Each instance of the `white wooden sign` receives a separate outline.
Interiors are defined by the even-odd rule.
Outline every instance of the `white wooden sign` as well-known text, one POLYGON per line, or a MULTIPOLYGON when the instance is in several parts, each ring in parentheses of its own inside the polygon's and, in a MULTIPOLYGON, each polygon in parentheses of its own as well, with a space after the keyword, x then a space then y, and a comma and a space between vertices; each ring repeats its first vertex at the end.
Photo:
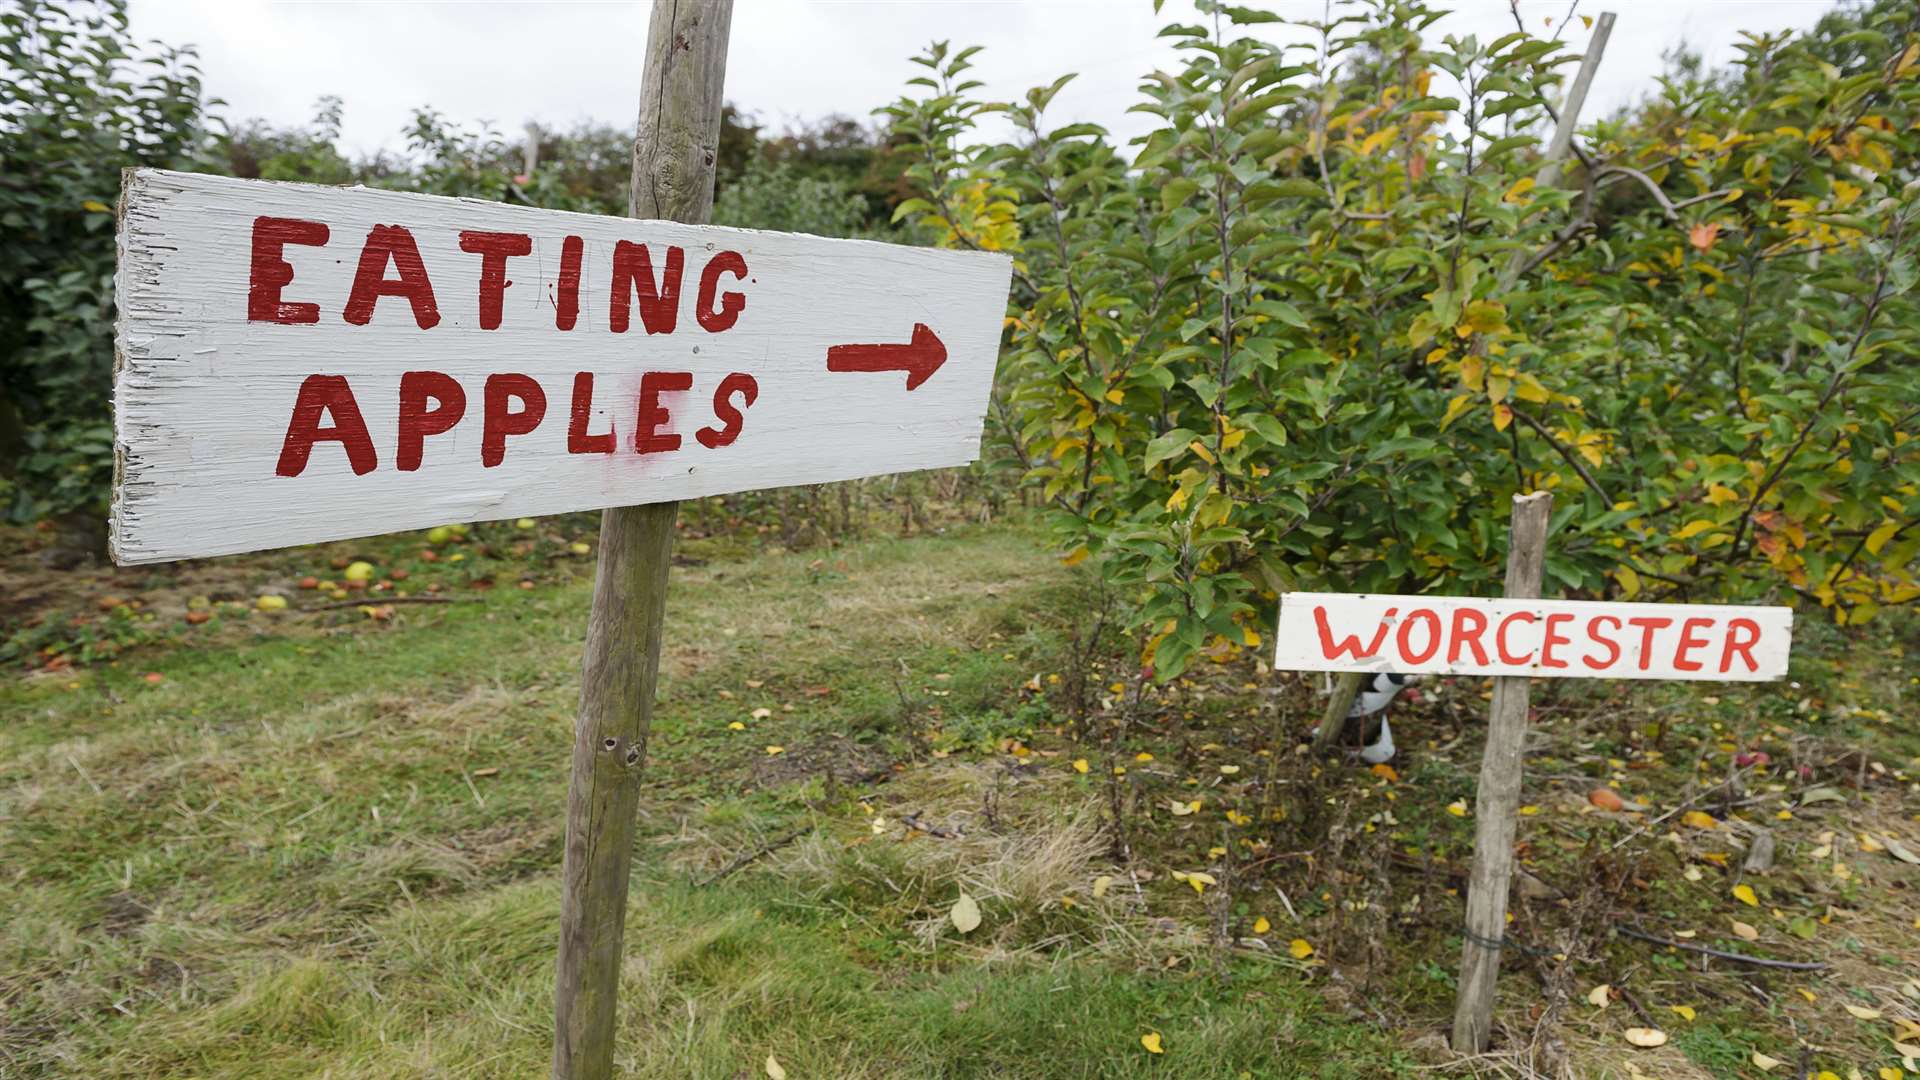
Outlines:
POLYGON ((1666 604, 1355 594, 1288 593, 1281 598, 1275 667, 1290 670, 1627 679, 1763 681, 1781 678, 1787 671, 1793 610, 1786 607, 1666 604))
POLYGON ((997 255, 547 211, 462 199, 141 170, 128 174, 121 202, 115 426, 119 465, 112 512, 114 558, 123 564, 215 555, 474 520, 647 503, 968 463, 976 457, 1000 336, 1012 261, 997 255))

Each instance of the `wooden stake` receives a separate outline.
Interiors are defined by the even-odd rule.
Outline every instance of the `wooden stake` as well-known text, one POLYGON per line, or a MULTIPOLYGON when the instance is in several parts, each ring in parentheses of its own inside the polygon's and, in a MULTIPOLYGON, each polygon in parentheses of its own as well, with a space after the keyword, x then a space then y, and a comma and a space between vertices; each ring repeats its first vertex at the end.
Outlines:
MULTIPOLYGON (((1482 1053, 1487 1048, 1495 990, 1505 932, 1522 777, 1522 758, 1529 705, 1529 680, 1523 676, 1495 678, 1488 733, 1477 792, 1474 853, 1469 878, 1464 942, 1451 1046, 1459 1053, 1482 1053)), ((1513 496, 1505 590, 1507 598, 1539 598, 1552 500, 1550 491, 1513 496)))
MULTIPOLYGON (((1605 51, 1616 17, 1613 12, 1604 12, 1598 16, 1580 66, 1559 111, 1555 128, 1542 155, 1542 164, 1535 177, 1535 187, 1542 190, 1557 186, 1564 160, 1572 149, 1572 141, 1585 100, 1605 51)), ((1526 251, 1515 251, 1500 276, 1496 295, 1503 295, 1516 284, 1529 258, 1526 251)))
MULTIPOLYGON (((583 660, 581 697, 568 798, 552 1076, 557 1080, 603 1080, 612 1076, 618 989, 636 810, 657 679, 666 590, 677 502, 604 510, 593 601, 583 660)), ((732 0, 662 0, 652 8, 630 186, 629 216, 704 224, 711 214, 732 0)))
POLYGON ((1341 745, 1346 728, 1348 715, 1368 676, 1364 673, 1345 672, 1336 681, 1312 745, 1313 752, 1323 755, 1330 754, 1341 745))
POLYGON ((1579 69, 1560 110, 1555 129, 1543 156, 1543 164, 1536 176, 1536 188, 1547 189, 1557 185, 1562 164, 1570 151, 1575 129, 1586 98, 1603 55, 1616 19, 1615 13, 1603 12, 1597 18, 1579 69))

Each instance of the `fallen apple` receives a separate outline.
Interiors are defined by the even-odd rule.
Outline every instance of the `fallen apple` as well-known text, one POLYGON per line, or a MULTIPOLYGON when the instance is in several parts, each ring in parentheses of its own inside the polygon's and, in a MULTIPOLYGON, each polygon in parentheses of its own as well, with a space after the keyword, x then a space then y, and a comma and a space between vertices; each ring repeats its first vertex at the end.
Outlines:
POLYGON ((1619 794, 1609 788, 1600 787, 1592 790, 1588 797, 1590 803, 1600 809, 1611 812, 1618 812, 1624 809, 1625 805, 1624 801, 1619 794))
POLYGON ((439 545, 448 542, 454 535, 453 529, 447 526, 439 526, 428 530, 426 534, 427 541, 431 544, 439 545))
POLYGON ((320 580, 313 576, 305 576, 298 583, 298 587, 303 590, 313 590, 318 588, 320 580))
POLYGON ((255 605, 256 609, 265 612, 275 612, 287 609, 289 605, 286 597, 275 594, 263 594, 256 598, 255 605))
POLYGON ((592 549, 590 544, 583 541, 577 541, 570 544, 569 550, 576 555, 586 555, 590 553, 592 549))
POLYGON ((185 613, 185 621, 191 625, 200 625, 209 621, 212 617, 212 613, 205 609, 191 609, 185 613))
POLYGON ((354 561, 344 569, 344 576, 348 582, 367 582, 371 577, 374 569, 371 563, 364 561, 354 561))

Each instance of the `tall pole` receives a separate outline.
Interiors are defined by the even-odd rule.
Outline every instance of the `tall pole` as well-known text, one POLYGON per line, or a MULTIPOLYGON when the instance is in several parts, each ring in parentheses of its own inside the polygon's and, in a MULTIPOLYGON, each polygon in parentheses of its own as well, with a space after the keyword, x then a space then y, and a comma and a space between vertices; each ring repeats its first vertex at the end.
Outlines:
MULTIPOLYGON (((1529 705, 1529 679, 1521 675, 1495 678, 1487 739, 1476 796, 1474 853, 1469 876, 1464 941, 1451 1046, 1457 1053, 1480 1053, 1486 1049, 1491 1028, 1491 1017, 1505 931, 1522 777, 1523 752, 1529 705)), ((1550 491, 1513 496, 1504 596, 1511 599, 1536 599, 1540 596, 1552 499, 1550 491)))
MULTIPOLYGON (((583 660, 581 695, 568 798, 552 1076, 556 1080, 603 1080, 612 1076, 619 979, 636 810, 657 679, 669 564, 678 503, 609 508, 603 512, 595 586, 583 660)), ((732 0, 657 0, 652 7, 629 192, 629 215, 635 217, 704 224, 711 214, 732 0)))

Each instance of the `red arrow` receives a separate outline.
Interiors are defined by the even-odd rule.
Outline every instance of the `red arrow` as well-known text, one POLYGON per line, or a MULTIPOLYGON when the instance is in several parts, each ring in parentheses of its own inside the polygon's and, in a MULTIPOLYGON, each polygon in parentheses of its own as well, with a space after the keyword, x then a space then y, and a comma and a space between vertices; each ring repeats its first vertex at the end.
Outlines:
POLYGON ((947 354, 943 341, 924 323, 915 323, 909 344, 851 344, 828 347, 827 368, 830 372, 870 372, 903 371, 908 373, 905 389, 912 391, 931 377, 945 362, 947 354))

